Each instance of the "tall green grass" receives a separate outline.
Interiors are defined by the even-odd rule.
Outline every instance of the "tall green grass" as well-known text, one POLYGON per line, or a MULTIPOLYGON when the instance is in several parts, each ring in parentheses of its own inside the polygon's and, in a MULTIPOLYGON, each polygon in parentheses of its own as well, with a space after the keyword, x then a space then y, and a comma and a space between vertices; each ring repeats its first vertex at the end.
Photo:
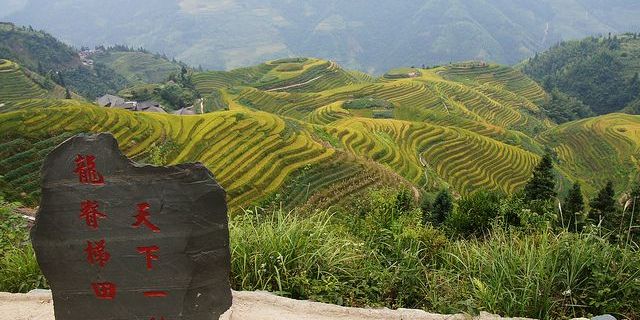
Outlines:
POLYGON ((37 288, 46 288, 47 284, 40 270, 36 260, 34 252, 29 241, 29 235, 26 220, 21 217, 14 212, 18 205, 5 202, 0 196, 0 292, 27 292, 32 289, 37 288))
MULTIPOLYGON (((311 212, 287 211, 277 208, 267 211, 259 209, 246 210, 229 221, 232 262, 231 284, 235 290, 263 290, 298 299, 307 299, 349 306, 421 308, 430 312, 475 314, 484 311, 502 315, 548 319, 581 317, 607 313, 623 318, 636 319, 640 318, 640 255, 635 248, 609 242, 609 236, 601 237, 594 228, 579 234, 555 230, 548 226, 535 229, 506 227, 498 220, 482 237, 468 239, 446 238, 444 232, 422 223, 422 213, 399 202, 400 197, 384 192, 373 192, 367 197, 358 198, 347 207, 311 212)), ((0 291, 22 292, 45 285, 31 248, 19 239, 20 246, 4 251, 0 260, 0 291)), ((5 242, 7 233, 3 232, 0 237, 5 242)))
POLYGON ((506 315, 545 318, 579 317, 591 314, 611 313, 633 318, 639 316, 640 304, 640 256, 635 252, 610 244, 603 239, 591 233, 577 234, 563 232, 556 235, 549 231, 526 235, 497 229, 485 240, 464 240, 453 243, 443 252, 441 268, 455 271, 460 277, 460 288, 473 298, 478 309, 506 315))
POLYGON ((357 267, 365 256, 360 245, 330 225, 331 216, 326 210, 305 218, 281 210, 266 214, 259 209, 248 210, 230 222, 230 232, 233 276, 231 280, 234 288, 238 290, 264 290, 295 298, 312 298, 339 302, 342 292, 339 288, 347 281, 361 275, 357 267))

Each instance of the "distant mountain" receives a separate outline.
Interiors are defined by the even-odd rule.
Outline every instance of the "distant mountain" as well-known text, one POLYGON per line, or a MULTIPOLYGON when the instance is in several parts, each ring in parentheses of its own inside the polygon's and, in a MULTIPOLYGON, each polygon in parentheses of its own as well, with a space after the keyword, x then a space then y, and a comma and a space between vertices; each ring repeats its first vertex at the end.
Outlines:
POLYGON ((381 74, 391 68, 399 66, 444 64, 453 61, 479 59, 512 64, 543 50, 563 39, 574 39, 596 34, 617 33, 640 30, 640 2, 633 0, 359 0, 348 1, 328 0, 273 0, 269 1, 247 0, 210 1, 206 0, 156 0, 136 1, 114 0, 107 1, 87 0, 48 1, 44 0, 0 0, 0 7, 7 8, 0 13, 1 19, 48 30, 65 41, 76 46, 120 43, 164 53, 195 66, 220 69, 230 69, 270 59, 291 56, 314 56, 333 60, 346 67, 381 74))
POLYGON ((158 54, 153 54, 143 50, 134 50, 118 47, 114 47, 95 54, 90 58, 96 63, 107 65, 119 75, 123 77, 131 84, 150 83, 156 83, 165 81, 171 73, 177 74, 180 73, 182 65, 176 61, 172 61, 158 54))
POLYGON ((633 113, 640 113, 637 107, 640 97, 640 34, 624 34, 602 37, 591 37, 578 41, 563 42, 547 51, 528 60, 522 66, 522 70, 543 85, 547 91, 552 93, 552 98, 546 109, 557 122, 569 121, 593 114, 603 114, 621 111, 625 107, 633 113))
POLYGON ((85 65, 75 49, 61 42, 51 35, 42 31, 37 31, 32 28, 19 27, 12 24, 0 23, 0 58, 14 61, 63 87, 68 88, 90 99, 107 92, 114 92, 126 86, 128 81, 103 64, 97 64, 93 66, 85 65))
POLYGON ((139 50, 135 50, 122 46, 117 46, 82 52, 60 41, 53 36, 43 31, 36 30, 31 27, 23 27, 8 23, 0 23, 0 58, 17 62, 22 66, 40 75, 47 81, 69 89, 91 100, 106 93, 114 93, 132 84, 164 81, 172 73, 179 73, 181 68, 180 64, 165 57, 139 50))

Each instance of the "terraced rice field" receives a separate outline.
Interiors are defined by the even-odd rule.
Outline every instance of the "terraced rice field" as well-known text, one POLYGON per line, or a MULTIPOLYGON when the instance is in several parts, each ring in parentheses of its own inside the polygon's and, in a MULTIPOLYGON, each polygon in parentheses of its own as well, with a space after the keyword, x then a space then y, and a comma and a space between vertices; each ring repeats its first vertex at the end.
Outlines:
POLYGON ((440 72, 445 78, 473 86, 492 86, 512 92, 531 101, 536 104, 542 103, 547 97, 545 91, 534 81, 519 71, 513 69, 505 66, 495 65, 476 66, 472 67, 457 65, 453 65, 445 68, 440 72))
POLYGON ((125 52, 111 51, 93 57, 93 60, 98 63, 103 63, 112 66, 117 73, 125 78, 132 83, 139 83, 160 82, 165 81, 168 76, 172 73, 176 73, 180 72, 180 65, 171 62, 167 60, 149 53, 139 52, 125 52))
POLYGON ((6 60, 0 59, 0 104, 3 103, 8 105, 17 100, 36 98, 42 98, 47 95, 47 91, 42 88, 28 77, 26 73, 22 70, 20 66, 10 61, 6 60))
MULTIPOLYGON (((138 113, 90 106, 44 107, 33 117, 33 110, 23 110, 0 115, 0 132, 13 133, 10 137, 3 137, 5 144, 23 137, 46 141, 52 137, 81 132, 112 132, 127 155, 135 159, 144 161, 152 145, 171 140, 180 150, 169 156, 170 163, 200 161, 214 172, 219 182, 228 191, 231 207, 245 205, 276 190, 290 173, 305 165, 320 162, 331 157, 334 151, 326 148, 311 138, 307 132, 297 130, 286 125, 282 119, 265 113, 222 112, 200 116, 183 117, 167 115, 138 113)), ((0 174, 4 176, 13 170, 20 169, 21 165, 15 163, 0 174)), ((34 165, 29 175, 37 175, 38 166, 34 165)))
POLYGON ((3 158, 0 162, 0 188, 3 182, 23 197, 37 198, 37 172, 43 158, 53 146, 76 132, 112 132, 127 155, 140 162, 149 161, 151 151, 162 145, 174 146, 165 156, 168 163, 203 162, 227 191, 231 210, 260 203, 282 203, 285 207, 304 206, 315 208, 333 205, 373 187, 404 186, 417 195, 447 186, 462 195, 483 188, 514 192, 525 184, 544 149, 550 147, 557 153, 559 173, 564 181, 583 181, 586 192, 591 194, 609 176, 622 188, 637 178, 640 137, 640 116, 610 115, 557 126, 540 114, 540 105, 547 95, 527 77, 510 68, 490 65, 482 67, 452 66, 421 71, 410 78, 377 78, 343 70, 330 61, 294 58, 268 62, 257 66, 224 72, 204 72, 193 76, 197 89, 206 97, 216 96, 223 108, 208 114, 193 116, 141 113, 101 108, 80 101, 44 99, 46 92, 35 87, 11 64, 2 64, 0 79, 8 84, 4 97, 13 97, 0 114, 0 148, 3 158), (359 99, 378 102, 392 118, 379 119, 371 106, 363 104, 347 110, 344 103, 359 99))
POLYGON ((257 66, 233 70, 229 72, 216 71, 199 73, 194 76, 193 80, 197 90, 204 95, 215 89, 229 88, 235 86, 250 86, 266 91, 303 92, 317 92, 335 88, 354 83, 364 82, 361 76, 357 76, 341 69, 333 62, 309 58, 299 63, 300 69, 282 69, 282 65, 291 65, 292 63, 276 61, 271 61, 257 66))
POLYGON ((433 170, 459 192, 467 193, 482 188, 494 189, 511 192, 522 186, 529 178, 530 173, 539 158, 535 154, 523 150, 462 129, 393 120, 352 119, 335 122, 329 129, 332 135, 339 139, 346 149, 353 153, 386 165, 416 185, 425 185, 426 181, 425 170, 433 170))
MULTIPOLYGON (((497 67, 495 72, 484 71, 470 80, 466 79, 462 80, 466 73, 450 75, 451 71, 442 69, 428 70, 421 70, 419 75, 411 78, 385 79, 376 80, 353 73, 343 71, 330 62, 314 61, 305 71, 298 71, 295 76, 289 76, 277 81, 263 82, 265 78, 279 79, 277 68, 271 68, 259 81, 252 83, 246 82, 240 87, 233 90, 237 101, 249 107, 285 116, 301 119, 305 119, 316 113, 318 109, 341 102, 364 97, 387 100, 395 105, 406 120, 412 120, 412 114, 445 112, 449 118, 466 122, 470 121, 531 134, 544 131, 553 125, 550 121, 541 116, 541 111, 537 103, 544 100, 544 92, 532 81, 520 73, 509 68, 497 67), (489 78, 486 74, 495 74, 495 78, 489 78)), ((267 63, 261 68, 269 68, 267 63)))
POLYGON ((596 188, 601 188, 610 179, 615 182, 618 190, 627 189, 637 179, 640 172, 640 117, 626 114, 611 114, 594 118, 585 119, 561 125, 541 135, 539 140, 552 148, 557 154, 565 174, 575 180, 582 181, 589 191, 594 192, 596 188))

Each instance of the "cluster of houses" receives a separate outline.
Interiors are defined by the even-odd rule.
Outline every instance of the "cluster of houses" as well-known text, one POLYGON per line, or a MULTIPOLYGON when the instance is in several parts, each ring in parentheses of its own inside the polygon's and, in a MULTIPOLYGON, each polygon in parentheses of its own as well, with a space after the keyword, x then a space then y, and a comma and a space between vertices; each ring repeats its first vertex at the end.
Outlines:
POLYGON ((94 66, 94 61, 90 58, 95 54, 103 52, 101 51, 103 50, 95 49, 96 50, 89 49, 85 49, 78 52, 78 56, 79 56, 83 65, 88 66, 94 66))
MULTIPOLYGON (((135 112, 144 112, 167 113, 163 107, 159 103, 152 101, 144 101, 140 102, 136 101, 127 101, 121 97, 109 94, 99 97, 96 102, 100 107, 123 109, 135 112)), ((187 107, 189 108, 184 108, 171 112, 172 114, 181 115, 195 115, 194 107, 187 107)))

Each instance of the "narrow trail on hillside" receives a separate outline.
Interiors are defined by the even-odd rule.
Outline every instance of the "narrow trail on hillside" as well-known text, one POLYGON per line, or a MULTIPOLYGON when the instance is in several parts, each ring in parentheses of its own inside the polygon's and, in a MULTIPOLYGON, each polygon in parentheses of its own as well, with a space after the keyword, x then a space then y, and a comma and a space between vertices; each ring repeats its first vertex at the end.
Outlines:
POLYGON ((423 153, 419 153, 419 160, 421 164, 424 168, 425 183, 423 187, 426 187, 429 182, 428 171, 428 164, 424 158, 423 153))
POLYGON ((550 26, 549 22, 546 23, 546 27, 545 29, 543 38, 540 44, 540 45, 544 45, 546 43, 549 32, 550 26))
POLYGON ((319 75, 321 76, 318 76, 305 82, 291 85, 282 87, 265 90, 265 92, 270 92, 274 91, 283 90, 296 87, 302 86, 317 80, 323 77, 323 75, 319 75))

